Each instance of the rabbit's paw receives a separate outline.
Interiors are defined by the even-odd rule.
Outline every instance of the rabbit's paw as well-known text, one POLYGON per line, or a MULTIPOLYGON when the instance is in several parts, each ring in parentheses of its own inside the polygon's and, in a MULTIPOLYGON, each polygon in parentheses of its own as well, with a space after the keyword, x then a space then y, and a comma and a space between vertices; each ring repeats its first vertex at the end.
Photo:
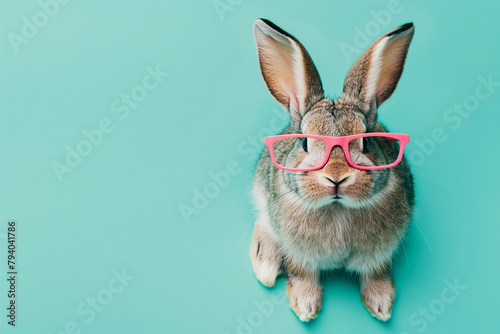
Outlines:
POLYGON ((383 279, 385 280, 372 280, 362 289, 361 294, 364 305, 373 316, 378 319, 384 321, 390 320, 391 312, 395 296, 395 289, 392 280, 383 279))
POLYGON ((315 318, 321 308, 322 294, 322 287, 313 282, 301 281, 295 281, 291 284, 290 280, 287 284, 287 293, 290 305, 301 321, 307 322, 315 318))

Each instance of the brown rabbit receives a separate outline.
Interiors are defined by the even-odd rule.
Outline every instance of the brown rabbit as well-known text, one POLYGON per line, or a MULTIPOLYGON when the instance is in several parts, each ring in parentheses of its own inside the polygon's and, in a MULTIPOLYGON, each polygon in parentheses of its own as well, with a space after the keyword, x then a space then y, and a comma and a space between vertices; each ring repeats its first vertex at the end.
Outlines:
MULTIPOLYGON (((314 319, 321 307, 322 287, 319 280, 321 271, 341 268, 359 275, 363 303, 373 316, 384 321, 389 320, 395 295, 395 289, 390 271, 393 254, 400 244, 411 219, 414 201, 412 174, 405 158, 394 168, 374 170, 355 169, 349 165, 342 149, 338 146, 333 148, 326 165, 319 170, 302 172, 279 170, 272 162, 269 150, 265 149, 257 165, 253 186, 253 194, 258 212, 250 253, 254 274, 264 286, 274 286, 277 276, 284 271, 287 279, 287 295, 291 306, 302 322, 314 319), (332 190, 341 195, 332 197, 332 190)), ((319 74, 307 51, 297 39, 267 20, 259 19, 253 24, 261 72, 269 90, 276 100, 286 108, 291 118, 290 126, 281 134, 305 134, 327 136, 345 136, 373 132, 388 132, 377 120, 377 108, 392 95, 401 76, 409 46, 414 33, 414 24, 407 23, 377 39, 353 65, 345 80, 343 93, 336 99, 325 98, 319 74)), ((369 163, 375 159, 387 159, 397 157, 399 150, 397 143, 376 139, 362 144, 355 158, 369 163)), ((298 150, 307 155, 308 150, 299 144, 286 145, 279 141, 274 153, 290 160, 297 159, 298 150)))

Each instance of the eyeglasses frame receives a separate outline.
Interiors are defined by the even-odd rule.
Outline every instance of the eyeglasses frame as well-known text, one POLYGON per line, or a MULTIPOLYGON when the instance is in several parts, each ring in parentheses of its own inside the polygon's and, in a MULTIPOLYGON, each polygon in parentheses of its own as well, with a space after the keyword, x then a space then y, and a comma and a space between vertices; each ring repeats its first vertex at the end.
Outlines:
POLYGON ((363 170, 375 170, 389 168, 393 167, 399 164, 404 154, 404 149, 409 140, 409 135, 405 134, 378 132, 368 133, 345 136, 336 137, 302 134, 290 134, 264 137, 264 144, 269 150, 274 165, 280 169, 288 171, 312 171, 321 169, 327 164, 331 152, 335 146, 340 146, 343 150, 348 163, 351 167, 363 170), (280 140, 287 139, 289 138, 309 138, 323 140, 326 145, 325 159, 318 167, 308 168, 289 168, 279 165, 276 160, 274 153, 274 143, 280 140), (349 154, 349 142, 355 139, 363 138, 365 137, 384 137, 389 140, 397 140, 400 144, 400 149, 398 157, 395 162, 387 165, 379 166, 363 166, 353 163, 349 154))

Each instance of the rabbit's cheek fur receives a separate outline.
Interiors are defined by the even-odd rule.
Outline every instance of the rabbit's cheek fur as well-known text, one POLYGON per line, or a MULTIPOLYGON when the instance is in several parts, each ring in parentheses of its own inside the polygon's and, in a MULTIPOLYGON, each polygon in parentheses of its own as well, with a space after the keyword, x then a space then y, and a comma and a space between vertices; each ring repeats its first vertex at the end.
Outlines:
POLYGON ((329 184, 321 180, 322 177, 320 173, 316 172, 309 172, 311 173, 304 174, 298 182, 298 191, 302 198, 310 202, 312 202, 317 206, 323 206, 319 204, 322 203, 325 205, 332 202, 331 198, 332 196, 332 189, 331 182, 329 184))
POLYGON ((347 183, 341 186, 340 190, 344 190, 339 192, 340 195, 344 195, 351 199, 355 202, 361 202, 369 196, 371 191, 373 187, 372 176, 365 171, 357 170, 350 175, 349 178, 353 178, 355 180, 353 182, 347 183))

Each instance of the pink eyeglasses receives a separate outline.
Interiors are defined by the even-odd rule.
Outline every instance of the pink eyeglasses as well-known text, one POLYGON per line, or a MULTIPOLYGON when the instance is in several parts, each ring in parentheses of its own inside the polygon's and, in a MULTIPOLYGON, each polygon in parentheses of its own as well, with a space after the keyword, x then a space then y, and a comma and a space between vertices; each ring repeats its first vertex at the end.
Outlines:
POLYGON ((374 170, 394 167, 400 162, 403 156, 405 146, 409 141, 409 135, 405 134, 385 133, 367 133, 354 135, 338 137, 321 136, 304 134, 295 134, 271 136, 264 138, 264 143, 269 149, 272 160, 276 167, 289 171, 311 171, 323 168, 327 163, 333 147, 338 146, 342 148, 349 165, 355 168, 365 170, 374 170), (364 154, 370 158, 370 165, 356 164, 351 160, 350 153, 358 153, 360 149, 365 150, 371 145, 375 145, 371 141, 379 138, 385 140, 397 141, 399 144, 399 153, 396 159, 385 156, 390 161, 378 161, 371 153, 364 154), (285 147, 292 147, 295 145, 300 145, 298 156, 305 156, 301 161, 309 166, 308 168, 296 168, 298 159, 294 157, 290 157, 284 152, 279 152, 279 146, 285 147), (280 146, 276 145, 280 141, 280 146), (310 158, 306 157, 310 154, 310 158))

